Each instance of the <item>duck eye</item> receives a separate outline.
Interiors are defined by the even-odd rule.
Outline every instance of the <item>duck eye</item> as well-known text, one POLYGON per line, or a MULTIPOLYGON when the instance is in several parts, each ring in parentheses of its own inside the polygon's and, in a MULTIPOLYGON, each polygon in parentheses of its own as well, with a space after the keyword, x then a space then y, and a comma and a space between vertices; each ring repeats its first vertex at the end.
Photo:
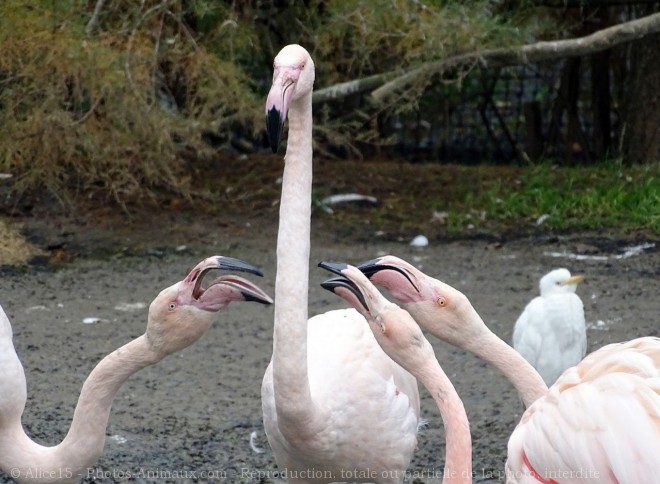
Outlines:
POLYGON ((169 310, 172 311, 176 308, 176 304, 174 303, 170 303, 169 306, 169 310))
POLYGON ((442 307, 446 306, 446 299, 443 297, 441 296, 437 299, 436 303, 437 301, 438 306, 442 307))

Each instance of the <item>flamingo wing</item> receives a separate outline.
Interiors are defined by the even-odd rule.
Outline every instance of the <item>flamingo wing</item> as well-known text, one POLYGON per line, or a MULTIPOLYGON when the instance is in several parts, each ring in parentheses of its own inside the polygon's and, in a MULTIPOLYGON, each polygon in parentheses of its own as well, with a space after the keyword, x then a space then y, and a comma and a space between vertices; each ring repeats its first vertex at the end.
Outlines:
POLYGON ((613 483, 629 483, 656 482, 660 472, 660 365, 660 339, 648 337, 607 346, 591 354, 578 365, 566 371, 550 389, 547 395, 534 403, 526 412, 509 440, 507 467, 507 482, 584 483, 590 482, 613 483))

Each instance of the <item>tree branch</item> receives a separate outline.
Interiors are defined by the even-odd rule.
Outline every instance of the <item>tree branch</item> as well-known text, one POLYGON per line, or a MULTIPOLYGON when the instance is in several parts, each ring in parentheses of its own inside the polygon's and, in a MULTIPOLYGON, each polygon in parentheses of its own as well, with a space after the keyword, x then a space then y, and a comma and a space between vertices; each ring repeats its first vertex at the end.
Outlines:
POLYGON ((398 76, 406 73, 406 70, 398 70, 374 75, 360 79, 340 83, 329 87, 314 91, 313 96, 313 103, 321 103, 347 97, 352 94, 365 92, 375 89, 398 76))
POLYGON ((479 65, 487 68, 504 67, 590 54, 609 49, 617 45, 639 39, 650 34, 660 32, 660 12, 639 19, 619 24, 596 32, 587 36, 573 39, 534 43, 517 47, 493 49, 462 55, 425 63, 407 70, 399 70, 373 75, 365 78, 338 84, 316 91, 313 97, 313 103, 319 103, 343 98, 353 94, 372 90, 372 99, 379 102, 389 95, 402 90, 415 83, 422 82, 433 75, 469 66, 479 65))
POLYGON ((615 6, 625 6, 655 3, 658 1, 656 0, 534 0, 533 4, 537 6, 544 6, 554 8, 583 8, 587 7, 592 8, 603 8, 615 6))
POLYGON ((97 31, 99 27, 99 17, 104 4, 106 0, 97 0, 93 13, 89 21, 86 26, 85 31, 86 35, 91 35, 97 31))

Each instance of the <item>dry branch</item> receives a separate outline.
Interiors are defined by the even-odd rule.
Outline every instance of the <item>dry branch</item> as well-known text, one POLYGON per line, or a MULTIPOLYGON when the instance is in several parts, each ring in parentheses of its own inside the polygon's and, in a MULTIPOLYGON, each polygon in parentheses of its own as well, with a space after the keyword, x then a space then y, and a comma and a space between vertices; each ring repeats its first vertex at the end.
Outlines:
POLYGON ((373 90, 372 99, 379 102, 389 95, 400 91, 416 83, 424 82, 434 75, 471 66, 478 65, 488 68, 503 67, 591 54, 606 50, 620 44, 637 40, 647 35, 660 32, 660 12, 639 19, 619 24, 580 38, 527 44, 519 47, 492 49, 425 63, 407 70, 397 70, 339 84, 315 91, 313 101, 317 103, 343 98, 349 95, 373 90))
POLYGON ((90 35, 94 33, 98 30, 99 26, 99 19, 101 11, 106 0, 97 0, 93 13, 85 29, 86 34, 90 35))
POLYGON ((603 8, 617 6, 625 6, 649 4, 658 2, 655 0, 534 0, 534 5, 565 9, 572 8, 603 8))

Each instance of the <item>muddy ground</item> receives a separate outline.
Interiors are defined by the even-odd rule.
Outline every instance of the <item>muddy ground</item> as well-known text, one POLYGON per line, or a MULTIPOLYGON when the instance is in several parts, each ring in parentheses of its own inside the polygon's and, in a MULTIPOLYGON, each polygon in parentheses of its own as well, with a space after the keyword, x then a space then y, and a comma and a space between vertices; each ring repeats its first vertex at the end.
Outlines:
MULTIPOLYGON (((30 435, 43 444, 56 444, 66 434, 82 382, 100 358, 144 331, 148 303, 163 288, 183 278, 198 261, 212 254, 240 257, 262 268, 266 276, 257 282, 270 294, 274 293, 276 220, 272 212, 246 216, 148 211, 125 220, 120 212, 112 217, 78 216, 46 217, 34 210, 14 217, 13 221, 42 253, 25 266, 3 266, 0 281, 0 301, 13 325, 15 346, 27 373, 29 398, 23 421, 30 435), (85 318, 99 318, 95 324, 84 324, 85 318)), ((105 453, 90 471, 90 482, 156 481, 156 473, 185 473, 201 482, 281 482, 261 424, 260 383, 271 352, 273 309, 255 304, 235 304, 221 314, 213 329, 196 345, 132 376, 116 398, 108 427, 105 453), (257 451, 249 444, 254 431, 257 451)), ((577 290, 585 305, 590 351, 607 343, 648 335, 660 335, 660 246, 653 239, 610 234, 525 234, 517 236, 432 237, 428 247, 414 248, 407 244, 414 234, 382 235, 376 227, 338 227, 316 211, 313 232, 310 315, 345 306, 342 300, 318 287, 327 274, 315 267, 316 260, 329 259, 357 262, 387 253, 396 254, 466 293, 487 324, 505 340, 510 340, 513 323, 528 300, 537 295, 538 277, 561 265, 588 278, 577 290), (625 249, 647 243, 638 253, 631 254, 625 249)), ((478 359, 432 339, 438 357, 465 402, 473 431, 475 482, 502 482, 507 438, 520 417, 521 405, 511 385, 478 359)), ((440 482, 430 475, 444 467, 443 424, 431 399, 423 388, 423 415, 429 422, 409 470, 417 475, 408 482, 440 482)), ((162 482, 183 482, 187 479, 158 479, 162 482)), ((0 483, 9 478, 0 473, 0 483)))

